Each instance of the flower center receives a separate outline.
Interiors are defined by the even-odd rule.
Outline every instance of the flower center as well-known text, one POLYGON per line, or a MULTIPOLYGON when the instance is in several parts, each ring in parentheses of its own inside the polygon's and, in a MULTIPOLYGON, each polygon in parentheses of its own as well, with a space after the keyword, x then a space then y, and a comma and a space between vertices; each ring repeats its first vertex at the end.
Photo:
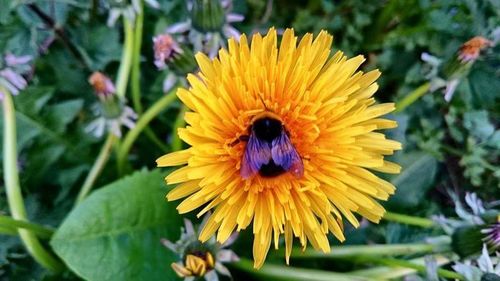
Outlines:
POLYGON ((203 276, 207 272, 211 270, 215 267, 215 260, 213 256, 210 252, 204 252, 199 251, 199 252, 192 253, 187 255, 184 260, 185 268, 190 272, 192 276, 203 276))

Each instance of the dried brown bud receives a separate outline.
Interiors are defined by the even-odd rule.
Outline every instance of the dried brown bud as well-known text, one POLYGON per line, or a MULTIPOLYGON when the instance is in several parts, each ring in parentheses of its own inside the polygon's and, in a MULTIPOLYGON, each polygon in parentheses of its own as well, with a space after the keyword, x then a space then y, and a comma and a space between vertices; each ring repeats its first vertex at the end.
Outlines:
POLYGON ((461 62, 464 63, 472 61, 475 61, 478 57, 480 53, 481 50, 488 47, 490 47, 494 44, 491 41, 481 36, 476 36, 471 39, 463 44, 460 48, 458 57, 461 62))
POLYGON ((94 72, 89 78, 88 82, 92 85, 96 94, 99 98, 105 98, 110 96, 114 94, 116 91, 115 87, 112 81, 107 76, 100 72, 94 72))

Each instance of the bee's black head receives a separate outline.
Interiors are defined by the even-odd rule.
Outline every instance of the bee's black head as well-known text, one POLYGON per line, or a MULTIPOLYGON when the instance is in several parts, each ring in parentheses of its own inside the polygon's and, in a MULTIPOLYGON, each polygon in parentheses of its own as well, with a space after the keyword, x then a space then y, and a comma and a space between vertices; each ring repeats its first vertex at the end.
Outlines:
POLYGON ((270 117, 264 117, 254 121, 252 125, 252 129, 256 137, 261 140, 271 143, 275 139, 280 136, 283 132, 283 127, 282 122, 278 120, 270 117))

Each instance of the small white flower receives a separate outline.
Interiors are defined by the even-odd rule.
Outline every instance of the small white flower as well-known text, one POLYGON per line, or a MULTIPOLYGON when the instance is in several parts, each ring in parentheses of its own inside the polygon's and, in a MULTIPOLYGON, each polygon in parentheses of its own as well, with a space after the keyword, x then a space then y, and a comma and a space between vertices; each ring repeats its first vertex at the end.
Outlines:
POLYGON ((483 275, 487 273, 493 274, 500 275, 500 259, 498 251, 495 256, 491 257, 486 246, 487 245, 483 244, 482 255, 476 260, 467 260, 463 262, 457 262, 452 268, 457 272, 463 275, 467 281, 480 281, 483 275))
POLYGON ((168 92, 174 87, 178 80, 182 79, 183 78, 178 78, 176 75, 171 72, 169 72, 166 77, 163 83, 163 92, 166 93, 168 92))
POLYGON ((90 133, 96 137, 99 138, 103 136, 105 131, 111 132, 116 136, 120 138, 122 136, 121 127, 122 125, 130 129, 135 128, 135 121, 138 117, 136 113, 128 106, 124 106, 120 115, 115 118, 106 117, 102 115, 102 111, 100 108, 101 104, 97 104, 94 111, 101 115, 93 121, 85 128, 85 132, 90 133))
MULTIPOLYGON (((220 32, 201 32, 193 28, 191 18, 184 21, 178 22, 168 27, 165 32, 169 34, 175 34, 179 36, 178 41, 184 43, 188 43, 192 44, 194 48, 194 52, 202 52, 206 54, 211 58, 215 57, 218 51, 221 47, 225 47, 225 39, 232 38, 239 40, 241 33, 231 25, 234 23, 244 21, 244 16, 242 15, 228 12, 232 9, 232 1, 221 1, 222 6, 226 14, 224 23, 221 30, 224 37, 220 36, 220 32)), ((188 10, 192 9, 192 3, 188 1, 188 10)))
MULTIPOLYGON (((22 90, 26 88, 28 83, 22 74, 27 72, 31 69, 31 65, 28 64, 31 62, 32 58, 31 56, 16 56, 9 53, 4 56, 2 65, 4 66, 0 68, 0 88, 2 87, 13 95, 17 95, 22 90)), ((0 92, 0 101, 5 93, 0 92)))
MULTIPOLYGON (((115 24, 117 19, 121 16, 123 16, 129 20, 129 21, 134 22, 137 14, 140 10, 140 5, 142 0, 132 0, 128 1, 124 0, 107 0, 107 8, 109 9, 109 13, 107 23, 107 25, 111 27, 115 24)), ((156 0, 144 0, 145 3, 151 7, 157 9, 161 6, 156 0)))
POLYGON ((485 224, 481 216, 485 211, 483 206, 483 202, 479 199, 475 193, 466 193, 465 197, 465 201, 468 207, 468 208, 464 207, 461 202, 459 198, 455 194, 451 193, 452 198, 455 203, 455 211, 462 220, 467 222, 471 225, 480 225, 485 224))

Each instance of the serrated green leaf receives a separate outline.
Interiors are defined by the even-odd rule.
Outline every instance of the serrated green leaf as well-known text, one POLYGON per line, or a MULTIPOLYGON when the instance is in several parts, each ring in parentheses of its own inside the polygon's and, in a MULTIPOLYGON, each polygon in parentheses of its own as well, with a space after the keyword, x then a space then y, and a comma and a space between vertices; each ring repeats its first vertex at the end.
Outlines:
POLYGON ((175 274, 170 268, 170 264, 176 260, 176 256, 160 244, 160 238, 175 240, 179 237, 181 218, 175 209, 175 204, 167 203, 164 198, 166 191, 160 170, 150 172, 142 171, 106 186, 95 192, 72 211, 54 235, 51 244, 56 252, 73 271, 83 278, 89 280, 139 280, 171 280, 175 278, 175 274))

